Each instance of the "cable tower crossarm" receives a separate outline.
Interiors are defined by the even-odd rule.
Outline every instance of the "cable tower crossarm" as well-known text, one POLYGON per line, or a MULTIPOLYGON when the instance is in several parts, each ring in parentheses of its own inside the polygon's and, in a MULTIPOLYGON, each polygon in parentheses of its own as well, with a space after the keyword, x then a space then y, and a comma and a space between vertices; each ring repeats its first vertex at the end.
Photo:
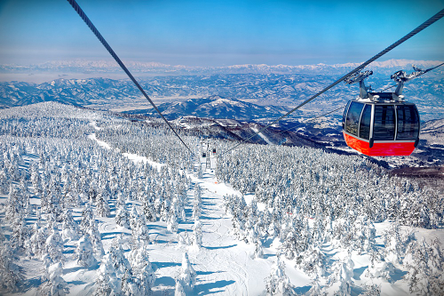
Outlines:
MULTIPOLYGON (((368 65, 374 61, 387 53, 409 39, 414 36, 440 19, 444 16, 444 9, 443 9, 423 23, 406 35, 371 58, 337 80, 316 94, 306 100, 299 105, 280 117, 257 132, 245 140, 247 142, 254 137, 267 129, 274 124, 278 122, 289 115, 295 111, 299 109, 319 96, 354 74, 363 69, 368 65)), ((222 153, 221 154, 225 154, 241 145, 243 143, 239 143, 222 153)))
POLYGON ((92 22, 87 16, 84 11, 83 11, 75 0, 67 0, 82 19, 98 39, 118 64, 140 91, 143 95, 149 102, 156 111, 161 117, 167 125, 170 128, 180 141, 187 149, 192 155, 196 155, 188 146, 174 129, 168 121, 163 115, 151 99, 146 93, 128 69, 117 55, 92 22))
MULTIPOLYGON (((414 69, 420 71, 420 73, 413 78, 416 78, 425 74, 443 65, 444 65, 444 62, 439 64, 438 65, 425 70, 422 70, 418 68, 413 65, 414 69)), ((381 92, 383 92, 397 86, 398 85, 390 85, 392 86, 387 86, 387 87, 381 90, 381 92)))

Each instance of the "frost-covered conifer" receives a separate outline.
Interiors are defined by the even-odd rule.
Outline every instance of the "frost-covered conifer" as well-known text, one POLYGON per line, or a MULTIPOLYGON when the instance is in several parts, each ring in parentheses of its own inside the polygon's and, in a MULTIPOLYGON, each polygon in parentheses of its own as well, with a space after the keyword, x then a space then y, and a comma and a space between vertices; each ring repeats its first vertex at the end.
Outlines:
POLYGON ((193 246, 197 248, 200 248, 202 245, 202 225, 200 221, 198 220, 194 220, 193 233, 193 246))
POLYGON ((123 275, 122 278, 121 291, 122 295, 127 296, 139 296, 143 295, 140 290, 139 287, 138 283, 134 281, 134 279, 131 270, 127 270, 123 275))
POLYGON ((171 203, 169 199, 164 199, 161 206, 160 213, 160 218, 161 220, 166 222, 169 220, 170 212, 171 203))
POLYGON ((94 251, 96 256, 102 257, 104 253, 103 246, 100 233, 98 229, 97 223, 96 223, 94 216, 90 222, 89 227, 86 231, 89 235, 91 240, 94 247, 94 251))
POLYGON ((149 230, 144 215, 141 215, 138 220, 138 223, 136 227, 135 232, 133 229, 133 239, 138 241, 143 244, 148 244, 150 243, 149 230))
POLYGON ((324 270, 326 262, 325 261, 325 256, 320 248, 309 244, 309 247, 297 257, 297 266, 305 272, 310 275, 315 274, 320 277, 324 275, 325 270, 324 270))
POLYGON ((371 285, 369 285, 365 286, 365 290, 363 294, 361 295, 366 296, 380 296, 381 294, 381 287, 375 284, 371 285))
POLYGON ((97 262, 94 256, 94 251, 92 243, 89 234, 86 234, 79 240, 78 245, 75 251, 75 257, 77 260, 77 264, 87 268, 94 266, 97 262))
POLYGON ((177 280, 176 279, 175 291, 174 296, 185 296, 188 294, 186 294, 182 285, 181 281, 177 280))
POLYGON ((138 289, 142 295, 150 295, 154 286, 155 276, 152 266, 149 259, 148 252, 145 246, 143 244, 136 248, 130 253, 129 258, 132 268, 134 279, 138 289))
POLYGON ((46 272, 47 276, 47 280, 39 287, 37 294, 43 296, 51 295, 52 296, 63 296, 68 294, 69 290, 68 286, 66 282, 62 277, 63 271, 61 263, 60 262, 52 265, 48 267, 46 272))
POLYGON ((26 242, 29 238, 30 229, 26 226, 26 222, 25 220, 18 217, 16 217, 12 222, 11 224, 12 232, 10 239, 11 247, 16 250, 21 250, 26 247, 26 242))
POLYGON ((19 266, 13 262, 14 258, 12 250, 10 245, 7 241, 3 241, 0 250, 0 287, 5 290, 11 292, 15 292, 18 284, 22 282, 24 278, 21 270, 19 266))
POLYGON ((33 232, 27 243, 27 249, 30 255, 33 256, 38 257, 42 256, 45 249, 46 240, 48 237, 48 233, 46 228, 39 228, 37 223, 35 223, 33 227, 33 232))
POLYGON ((133 205, 131 209, 130 215, 129 216, 130 228, 133 230, 137 230, 138 224, 138 222, 140 218, 140 216, 135 205, 133 205))
POLYGON ((180 281, 181 284, 185 292, 188 293, 192 292, 196 283, 196 277, 197 277, 196 273, 189 260, 187 252, 186 254, 185 252, 183 256, 182 263, 181 272, 177 280, 180 281))
POLYGON ((6 174, 6 172, 2 170, 0 170, 0 194, 7 194, 10 187, 11 181, 6 174))
POLYGON ((11 222, 17 219, 22 220, 25 212, 24 199, 23 195, 20 192, 18 188, 17 188, 11 184, 9 191, 6 210, 5 216, 5 220, 11 222))
POLYGON ((294 229, 290 229, 290 231, 288 231, 287 235, 281 247, 281 251, 286 258, 290 260, 294 259, 299 252, 298 245, 297 233, 295 233, 294 229))
POLYGON ((93 294, 94 296, 113 295, 121 295, 121 279, 117 276, 113 261, 111 254, 107 253, 102 259, 99 270, 97 278, 95 284, 95 289, 93 294))
POLYGON ((97 216, 102 217, 108 217, 110 214, 110 209, 107 201, 102 194, 99 193, 99 195, 97 195, 95 203, 96 207, 96 212, 97 216))
POLYGON ((332 278, 332 282, 339 283, 338 291, 335 291, 335 295, 351 295, 351 288, 354 284, 352 279, 353 275, 353 270, 354 264, 350 257, 352 255, 348 254, 343 260, 337 262, 333 267, 333 272, 331 276, 332 278))
POLYGON ((62 238, 66 240, 76 240, 79 238, 80 234, 80 230, 79 226, 72 216, 72 210, 70 209, 66 209, 62 216, 62 238))
POLYGON ((60 232, 56 229, 58 228, 53 228, 52 232, 46 240, 45 245, 45 249, 46 253, 49 257, 52 263, 63 262, 64 262, 63 248, 64 246, 62 238, 59 233, 60 232))
POLYGON ((85 233, 87 233, 91 223, 91 219, 92 221, 94 216, 91 205, 88 201, 88 203, 86 203, 83 210, 82 211, 82 217, 80 225, 81 230, 85 233))
POLYGON ((255 248, 253 256, 255 258, 263 258, 264 255, 262 241, 259 239, 254 243, 255 247, 255 248))
POLYGON ((276 258, 276 262, 273 266, 270 274, 265 280, 266 287, 266 291, 268 295, 282 295, 286 296, 293 295, 297 295, 294 291, 288 278, 285 273, 285 263, 281 261, 279 254, 276 258))
POLYGON ((319 279, 317 276, 313 282, 313 285, 307 293, 306 295, 309 296, 327 296, 327 293, 324 291, 323 290, 319 283, 319 279))
POLYGON ((202 200, 201 196, 202 194, 202 190, 200 186, 198 185, 196 185, 194 193, 193 210, 193 215, 192 215, 194 219, 198 219, 200 217, 202 210, 202 200))
POLYGON ((146 200, 143 202, 142 208, 143 206, 143 212, 148 222, 154 222, 157 220, 157 216, 155 210, 154 204, 146 200))
POLYGON ((167 227, 168 231, 175 233, 177 233, 178 229, 178 224, 176 216, 174 213, 171 213, 169 218, 167 222, 167 227))
POLYGON ((128 212, 124 203, 118 203, 117 208, 118 206, 115 218, 116 223, 120 226, 129 229, 130 227, 130 216, 128 212))
POLYGON ((128 260, 124 255, 124 252, 121 246, 123 240, 122 236, 116 237, 113 241, 109 250, 110 259, 112 260, 116 273, 118 277, 122 277, 125 273, 127 273, 131 274, 132 272, 131 266, 128 260))

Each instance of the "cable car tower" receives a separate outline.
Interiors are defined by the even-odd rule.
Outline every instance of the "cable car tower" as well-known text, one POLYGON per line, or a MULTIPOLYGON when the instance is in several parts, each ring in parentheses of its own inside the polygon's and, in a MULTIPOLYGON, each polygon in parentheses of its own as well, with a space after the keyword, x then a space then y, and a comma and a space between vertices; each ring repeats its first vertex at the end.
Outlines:
POLYGON ((206 141, 202 141, 200 146, 202 151, 201 156, 202 154, 202 160, 205 160, 205 169, 215 169, 216 163, 216 149, 212 143, 207 140, 206 141))
POLYGON ((360 92, 358 97, 354 100, 349 101, 344 110, 342 125, 344 137, 348 146, 368 156, 407 156, 411 154, 417 146, 419 142, 420 120, 418 111, 414 103, 406 102, 402 93, 405 83, 433 69, 423 70, 413 66, 415 71, 409 75, 404 71, 399 71, 390 76, 397 84, 395 92, 372 92, 371 87, 366 87, 364 80, 374 73, 371 71, 359 72, 347 78, 344 82, 347 84, 359 83, 360 92))

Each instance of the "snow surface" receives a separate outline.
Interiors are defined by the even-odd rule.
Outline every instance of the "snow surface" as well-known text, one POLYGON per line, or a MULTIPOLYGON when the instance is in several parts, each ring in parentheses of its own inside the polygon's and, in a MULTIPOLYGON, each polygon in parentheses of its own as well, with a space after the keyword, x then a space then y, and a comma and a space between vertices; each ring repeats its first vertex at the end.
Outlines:
MULTIPOLYGON (((228 194, 241 196, 242 194, 228 185, 218 181, 213 170, 205 169, 202 178, 187 173, 187 177, 191 179, 192 185, 187 194, 188 201, 186 211, 186 219, 180 223, 178 233, 173 233, 167 230, 167 223, 161 221, 148 223, 150 241, 154 242, 148 246, 150 260, 155 268, 156 279, 153 291, 155 295, 174 295, 175 280, 180 273, 183 254, 187 252, 191 263, 197 274, 197 283, 193 294, 200 295, 212 294, 223 295, 265 295, 265 278, 268 277, 279 252, 280 243, 278 239, 264 241, 264 258, 254 258, 255 246, 236 239, 232 232, 232 220, 230 215, 225 212, 224 196, 228 194), (192 233, 193 219, 191 215, 195 189, 198 184, 202 189, 202 213, 200 217, 203 233, 202 248, 178 242, 180 237, 190 237, 192 233)), ((353 269, 353 281, 358 284, 379 284, 382 291, 381 295, 409 295, 407 281, 401 277, 404 271, 398 270, 386 278, 380 277, 372 279, 364 278, 362 273, 369 267, 370 259, 368 254, 350 253, 330 242, 322 245, 322 251, 333 260, 341 261, 350 256, 353 269)), ((90 268, 81 267, 70 256, 76 247, 75 243, 70 242, 65 245, 64 250, 67 260, 63 266, 63 278, 68 284, 70 295, 90 295, 94 290, 94 285, 98 272, 98 265, 90 268)), ((116 212, 112 210, 111 217, 96 218, 105 251, 109 250, 112 240, 122 234, 129 240, 121 246, 127 253, 130 249, 130 230, 117 225, 113 216, 116 212)), ((294 261, 280 257, 285 263, 285 272, 296 292, 302 294, 308 291, 314 283, 313 278, 296 268, 294 261)), ((38 283, 44 270, 42 262, 34 259, 22 258, 20 264, 24 269, 25 276, 31 283, 38 283)), ((420 228, 402 227, 403 231, 414 231, 418 240, 424 238, 429 241, 437 237, 442 241, 444 240, 444 229, 434 229, 428 230, 420 228)), ((136 164, 146 162, 158 169, 166 166, 136 154, 121 153, 136 164)), ((384 245, 382 233, 392 226, 391 222, 375 223, 378 246, 384 245)), ((92 133, 87 138, 105 149, 116 149, 104 141, 97 139, 96 134, 92 133)), ((24 158, 27 165, 38 161, 38 157, 29 152, 24 158)), ((73 215, 75 220, 80 221, 81 209, 74 209, 73 215)), ((249 204, 255 199, 254 194, 246 194, 244 197, 249 204)), ((35 295, 37 288, 30 288, 24 295, 35 295)), ((337 290, 338 283, 333 283, 328 291, 332 293, 337 290)), ((196 170, 199 166, 206 167, 203 158, 195 164, 196 170)), ((96 130, 100 129, 95 121, 89 124, 96 130)), ((4 194, 0 199, 2 206, 7 202, 4 194)), ((258 203, 259 210, 264 210, 266 205, 258 203)), ((215 158, 211 155, 212 166, 215 166, 215 158)), ((140 201, 130 201, 130 203, 141 205, 140 201)), ((20 295, 15 293, 6 295, 20 295)))
MULTIPOLYGON (((191 245, 182 245, 177 237, 191 234, 193 225, 192 218, 187 213, 187 221, 181 222, 177 235, 167 231, 166 223, 161 221, 149 223, 150 238, 153 242, 149 247, 150 260, 156 268, 156 279, 153 291, 155 295, 174 295, 175 278, 179 277, 183 253, 188 252, 189 259, 197 273, 197 283, 194 291, 196 295, 214 294, 219 295, 265 295, 265 279, 269 274, 276 257, 280 244, 277 239, 264 245, 264 258, 254 258, 254 246, 238 240, 231 234, 232 226, 231 217, 225 213, 223 202, 223 196, 229 194, 242 195, 229 185, 218 182, 213 170, 206 169, 201 180, 192 174, 188 174, 195 188, 197 184, 203 189, 202 196, 203 206, 201 218, 203 234, 203 241, 201 249, 191 245)), ((71 295, 85 295, 93 291, 96 275, 96 270, 88 270, 81 268, 74 262, 68 262, 64 267, 64 279, 68 282, 71 295)), ((286 267, 285 271, 297 293, 306 293, 313 284, 313 279, 295 267, 293 262, 282 257, 286 267)), ((111 241, 119 234, 130 234, 129 230, 115 224, 115 218, 99 218, 100 222, 99 227, 102 236, 105 251, 109 248, 111 241)), ((386 280, 380 278, 371 280, 371 283, 381 285, 382 291, 381 295, 409 295, 406 282, 399 278, 386 280)), ((353 253, 351 257, 354 268, 354 278, 358 284, 366 280, 360 278, 360 273, 370 265, 369 255, 360 255, 353 253)), ((339 260, 347 257, 347 252, 329 244, 325 244, 322 251, 339 260)), ((425 237, 429 241, 438 236, 442 240, 444 236, 443 230, 425 230, 421 228, 416 230, 419 238, 425 237)), ((124 153, 124 155, 136 163, 144 161, 155 167, 165 166, 135 154, 124 153)), ((391 222, 375 223, 377 231, 378 243, 383 244, 381 234, 390 227, 391 222)), ((113 149, 110 145, 97 139, 93 133, 88 137, 96 141, 99 145, 107 149, 113 149)), ((245 198, 248 204, 256 197, 252 194, 246 194, 245 198)), ((333 294, 338 285, 334 284, 328 290, 333 294)), ((205 159, 201 159, 197 166, 201 165, 205 170, 205 159)), ((193 195, 190 191, 187 196, 192 205, 193 195)), ((259 203, 258 208, 263 210, 265 206, 259 203)), ((39 273, 30 269, 29 273, 39 273)), ((403 227, 407 230, 415 228, 403 227)), ((130 249, 128 244, 124 249, 130 249)), ((213 163, 215 158, 211 157, 213 163)))

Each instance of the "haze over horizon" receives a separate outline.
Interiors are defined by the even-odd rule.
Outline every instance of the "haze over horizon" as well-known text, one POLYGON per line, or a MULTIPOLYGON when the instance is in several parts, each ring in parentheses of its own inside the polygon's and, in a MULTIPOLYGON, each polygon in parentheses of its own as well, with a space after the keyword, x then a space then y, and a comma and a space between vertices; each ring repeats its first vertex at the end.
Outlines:
MULTIPOLYGON (((369 3, 354 1, 318 1, 314 3, 299 1, 180 1, 176 0, 164 1, 94 1, 78 0, 79 4, 117 53, 124 60, 143 62, 156 62, 171 65, 200 66, 216 67, 243 64, 292 65, 352 63, 364 61, 400 38, 444 7, 444 0, 425 1, 420 5, 415 1, 376 1, 369 3)), ((32 1, 28 0, 0 0, 0 64, 31 64, 78 59, 87 60, 108 60, 110 56, 71 7, 67 1, 57 0, 32 1)), ((444 37, 444 21, 440 20, 387 55, 383 59, 444 60, 444 37)))

